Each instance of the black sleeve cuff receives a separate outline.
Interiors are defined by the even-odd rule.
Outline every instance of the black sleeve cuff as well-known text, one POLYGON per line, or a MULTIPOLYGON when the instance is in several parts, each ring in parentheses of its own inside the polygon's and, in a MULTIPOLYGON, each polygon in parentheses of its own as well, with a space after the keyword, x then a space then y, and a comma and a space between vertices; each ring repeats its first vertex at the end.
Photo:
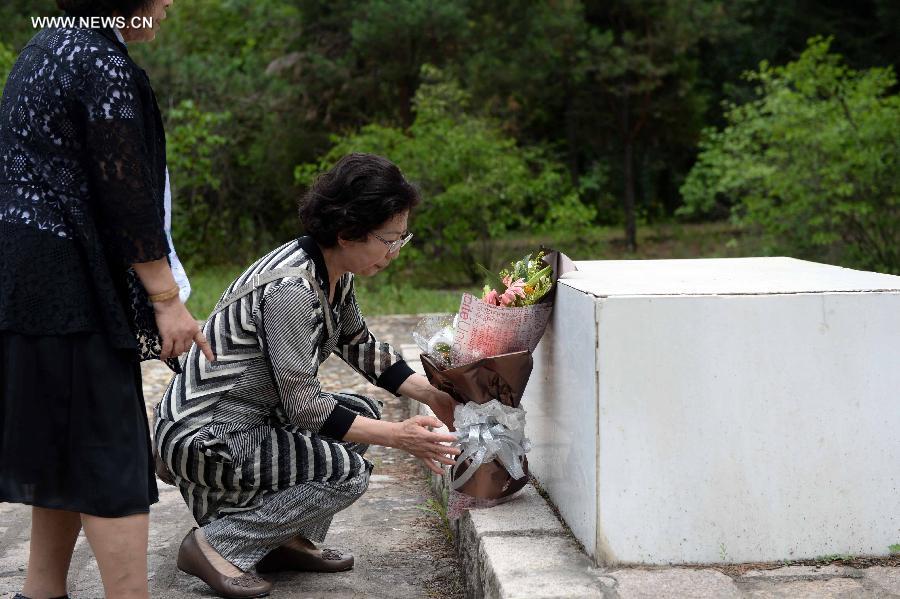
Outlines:
POLYGON ((376 385, 392 393, 399 397, 398 389, 409 377, 416 372, 404 361, 402 360, 397 362, 383 372, 376 382, 376 385))
POLYGON ((357 413, 339 404, 338 404, 327 418, 320 429, 318 434, 338 440, 342 440, 351 426, 357 415, 357 413))

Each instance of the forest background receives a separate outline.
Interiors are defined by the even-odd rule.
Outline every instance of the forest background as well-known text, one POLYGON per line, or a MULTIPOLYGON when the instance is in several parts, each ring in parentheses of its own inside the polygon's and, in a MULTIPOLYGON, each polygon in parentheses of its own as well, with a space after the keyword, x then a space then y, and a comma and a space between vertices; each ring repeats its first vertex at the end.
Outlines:
MULTIPOLYGON (((166 121, 174 200, 174 240, 196 288, 190 306, 202 318, 230 280, 261 253, 300 234, 295 203, 316 175, 350 150, 388 155, 422 190, 425 200, 410 222, 416 236, 388 271, 359 285, 360 300, 368 313, 454 311, 462 289, 476 290, 482 282, 475 263, 497 268, 543 242, 578 259, 664 258, 781 255, 900 274, 900 103, 896 75, 900 52, 900 4, 894 0, 582 0, 176 0, 156 41, 130 50, 151 77, 166 121)), ((30 17, 59 15, 52 0, 5 0, 0 8, 0 81, 4 81, 17 53, 35 33, 30 17)))

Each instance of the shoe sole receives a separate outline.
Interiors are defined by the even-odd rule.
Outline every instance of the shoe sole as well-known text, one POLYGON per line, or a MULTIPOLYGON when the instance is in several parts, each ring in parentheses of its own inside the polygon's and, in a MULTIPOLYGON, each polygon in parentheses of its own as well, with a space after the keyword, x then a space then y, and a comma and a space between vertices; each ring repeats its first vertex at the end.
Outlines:
POLYGON ((289 567, 281 568, 271 568, 273 569, 265 568, 261 569, 257 566, 256 570, 258 574, 268 574, 282 572, 296 572, 319 573, 336 573, 349 571, 353 569, 355 565, 351 565, 348 567, 333 569, 313 569, 289 567))
MULTIPOLYGON (((205 581, 201 577, 195 573, 184 568, 179 564, 175 564, 178 570, 193 577, 207 585, 213 592, 216 596, 225 598, 226 599, 230 599, 224 595, 218 593, 205 581)), ((260 594, 254 595, 248 595, 240 599, 256 599, 270 596, 270 592, 265 592, 260 594)))

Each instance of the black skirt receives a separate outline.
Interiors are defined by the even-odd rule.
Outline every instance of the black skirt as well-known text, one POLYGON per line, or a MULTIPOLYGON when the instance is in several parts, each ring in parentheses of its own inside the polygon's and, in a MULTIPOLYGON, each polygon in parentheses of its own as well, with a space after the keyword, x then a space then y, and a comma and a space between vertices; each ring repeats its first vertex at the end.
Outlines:
POLYGON ((148 425, 141 384, 140 366, 135 353, 113 348, 104 335, 93 333, 39 336, 0 331, 0 502, 20 503, 105 517, 118 517, 148 512, 150 505, 158 500, 148 425))

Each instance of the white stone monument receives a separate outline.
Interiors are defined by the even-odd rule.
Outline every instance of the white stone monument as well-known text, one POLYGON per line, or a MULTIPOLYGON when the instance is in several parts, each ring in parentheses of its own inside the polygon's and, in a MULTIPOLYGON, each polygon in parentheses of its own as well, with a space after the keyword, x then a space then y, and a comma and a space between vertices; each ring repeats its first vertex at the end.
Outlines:
POLYGON ((831 554, 886 555, 890 544, 900 543, 900 277, 859 271, 788 258, 597 261, 576 263, 580 270, 560 280, 553 319, 535 354, 535 368, 522 406, 527 410, 531 468, 578 539, 598 562, 611 564, 773 561, 810 558, 831 554))

